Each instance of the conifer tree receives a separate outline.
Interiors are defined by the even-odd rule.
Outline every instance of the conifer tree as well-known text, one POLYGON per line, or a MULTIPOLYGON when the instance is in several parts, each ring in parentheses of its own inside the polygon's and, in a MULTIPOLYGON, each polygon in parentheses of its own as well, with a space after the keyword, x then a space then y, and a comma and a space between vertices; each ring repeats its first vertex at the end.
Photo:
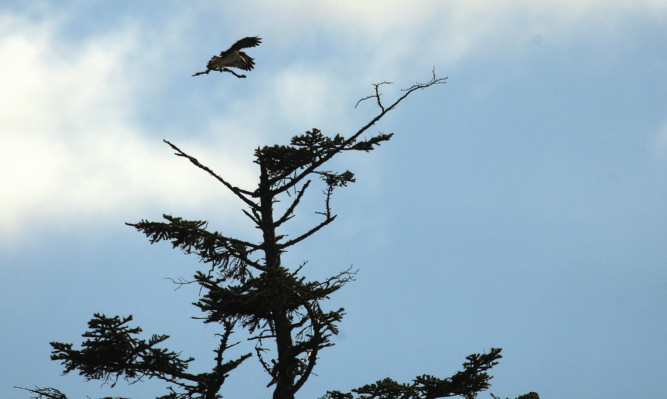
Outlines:
MULTIPOLYGON (((352 171, 336 172, 325 169, 325 164, 334 157, 348 151, 371 151, 390 139, 392 134, 379 133, 363 139, 371 127, 415 91, 445 83, 446 78, 438 78, 434 73, 430 81, 409 86, 392 104, 384 105, 379 88, 390 82, 375 84, 373 94, 360 100, 373 100, 379 109, 375 117, 353 134, 328 136, 316 128, 293 137, 289 145, 266 146, 255 149, 254 162, 259 167, 259 180, 256 188, 240 188, 170 142, 164 140, 176 153, 210 175, 238 198, 244 206, 243 212, 261 233, 261 240, 253 242, 208 229, 207 222, 166 215, 158 222, 144 220, 127 224, 147 236, 151 243, 166 241, 188 254, 195 254, 207 267, 196 272, 191 282, 200 285, 201 294, 195 305, 202 313, 202 322, 219 324, 224 330, 214 351, 215 363, 210 371, 195 374, 187 370, 194 359, 162 347, 169 336, 155 333, 147 340, 140 338, 141 327, 131 327, 132 317, 96 315, 90 320, 80 350, 69 343, 52 342, 52 360, 60 361, 66 373, 76 371, 88 380, 98 380, 115 385, 119 378, 134 383, 146 378, 156 378, 169 383, 168 391, 158 399, 222 399, 223 385, 230 373, 248 359, 255 358, 269 376, 273 399, 293 399, 312 374, 325 349, 335 345, 332 340, 344 315, 344 308, 333 309, 325 304, 329 297, 354 278, 354 271, 348 269, 320 281, 307 279, 302 266, 284 265, 281 257, 289 248, 311 236, 335 220, 331 200, 334 191, 356 181, 352 171), (293 237, 281 233, 283 226, 291 220, 314 178, 320 178, 324 188, 320 220, 309 229, 293 237), (237 329, 246 330, 251 349, 239 357, 227 359, 225 352, 231 347, 230 336, 237 329), (280 212, 273 206, 282 199, 288 205, 280 212)), ((469 355, 461 371, 446 379, 427 375, 418 376, 410 383, 400 383, 388 378, 369 384, 346 393, 334 390, 326 392, 323 398, 332 399, 374 398, 381 399, 431 399, 457 396, 470 399, 487 389, 491 378, 487 371, 497 364, 501 350, 494 347, 487 353, 469 355)), ((66 399, 65 394, 54 388, 21 388, 31 392, 39 399, 66 399)))

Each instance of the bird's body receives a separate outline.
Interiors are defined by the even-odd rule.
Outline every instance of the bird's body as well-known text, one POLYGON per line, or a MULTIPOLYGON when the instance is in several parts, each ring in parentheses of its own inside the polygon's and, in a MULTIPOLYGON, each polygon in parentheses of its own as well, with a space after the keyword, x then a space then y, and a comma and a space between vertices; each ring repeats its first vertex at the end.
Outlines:
POLYGON ((218 55, 212 57, 207 64, 207 70, 193 75, 207 74, 211 71, 227 71, 233 73, 238 77, 245 77, 245 75, 239 75, 226 68, 237 68, 242 70, 251 71, 254 67, 254 62, 253 58, 247 55, 242 49, 258 46, 261 42, 261 38, 257 37, 246 37, 236 42, 227 50, 222 52, 218 55))

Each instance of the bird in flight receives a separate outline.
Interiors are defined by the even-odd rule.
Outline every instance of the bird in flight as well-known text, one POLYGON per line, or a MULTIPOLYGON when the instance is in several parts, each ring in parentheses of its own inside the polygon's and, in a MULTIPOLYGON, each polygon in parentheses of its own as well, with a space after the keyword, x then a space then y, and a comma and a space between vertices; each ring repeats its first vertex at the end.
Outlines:
POLYGON ((252 37, 246 37, 237 41, 227 50, 221 52, 219 56, 213 56, 208 62, 206 71, 196 73, 192 76, 207 74, 212 71, 229 72, 240 78, 244 78, 247 76, 238 74, 227 68, 236 68, 248 71, 252 70, 254 66, 254 62, 253 58, 247 55, 242 49, 254 47, 258 46, 261 42, 261 38, 256 36, 252 37))

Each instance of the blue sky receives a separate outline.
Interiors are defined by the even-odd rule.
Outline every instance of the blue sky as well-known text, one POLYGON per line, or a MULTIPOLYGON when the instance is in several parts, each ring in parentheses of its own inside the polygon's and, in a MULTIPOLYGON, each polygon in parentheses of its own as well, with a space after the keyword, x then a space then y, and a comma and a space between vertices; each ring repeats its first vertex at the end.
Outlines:
MULTIPOLYGON (((215 328, 188 318, 196 315, 194 286, 176 290, 166 278, 191 277, 199 263, 165 245, 153 245, 123 222, 158 218, 164 213, 211 221, 212 229, 249 238, 256 237, 234 197, 161 143, 165 137, 240 186, 254 187, 256 173, 251 153, 258 145, 286 143, 292 135, 317 127, 330 134, 351 134, 377 112, 370 101, 353 108, 357 100, 372 93, 371 82, 392 81, 383 93, 387 101, 415 82, 429 80, 433 67, 449 83, 413 94, 375 130, 397 134, 377 152, 342 156, 330 168, 354 170, 358 182, 336 194, 333 205, 340 217, 325 230, 286 255, 290 265, 309 259, 307 271, 317 278, 354 266, 359 278, 333 297, 329 305, 348 309, 335 347, 323 353, 315 373, 298 397, 316 398, 329 389, 347 390, 385 377, 405 381, 424 373, 445 376, 456 371, 467 354, 502 346, 504 357, 494 371, 491 392, 504 397, 537 390, 543 398, 665 397, 667 306, 667 2, 656 0, 621 1, 597 0, 519 1, 293 2, 21 1, 0 4, 0 354, 0 398, 27 398, 12 386, 55 386, 75 397, 111 395, 97 382, 85 382, 77 375, 60 376, 61 366, 49 360, 50 341, 78 342, 92 313, 132 315, 145 332, 170 334, 169 347, 198 358, 192 370, 202 371, 212 363, 215 328), (192 77, 211 56, 248 34, 262 36, 263 45, 250 50, 257 67, 243 80, 224 73, 192 77)), ((223 394, 227 397, 266 397, 266 379, 251 359, 232 376, 223 394)), ((296 234, 317 221, 318 190, 313 190, 304 210, 285 233, 296 234)), ((152 398, 165 392, 157 382, 127 386, 121 382, 111 394, 152 398)))

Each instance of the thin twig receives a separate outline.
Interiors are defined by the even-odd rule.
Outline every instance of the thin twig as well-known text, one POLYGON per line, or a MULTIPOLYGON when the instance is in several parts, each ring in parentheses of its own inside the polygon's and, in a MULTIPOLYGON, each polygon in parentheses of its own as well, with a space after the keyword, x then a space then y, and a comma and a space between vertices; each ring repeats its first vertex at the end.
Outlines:
MULTIPOLYGON (((414 91, 419 89, 423 89, 433 85, 446 83, 447 77, 439 78, 435 75, 435 67, 432 72, 433 76, 429 82, 423 83, 417 83, 409 88, 401 90, 406 92, 396 100, 389 107, 380 106, 381 110, 373 119, 342 143, 336 149, 332 150, 326 155, 320 158, 291 179, 290 182, 273 191, 273 194, 276 195, 294 186, 305 177, 311 173, 338 153, 344 150, 349 146, 356 141, 356 139, 393 109, 414 91)), ((273 179, 276 181, 286 177, 284 176, 279 176, 273 179)), ((379 92, 375 95, 367 98, 377 97, 379 103, 379 92)), ((388 84, 389 82, 377 83, 376 89, 383 83, 388 84)))
POLYGON ((228 69, 229 68, 221 67, 223 68, 209 69, 205 70, 207 71, 198 72, 192 75, 192 77, 198 76, 204 74, 209 74, 211 71, 226 72, 232 73, 234 75, 238 78, 246 78, 246 75, 237 74, 237 73, 232 70, 228 69))
POLYGON ((393 82, 389 82, 385 81, 384 82, 376 83, 373 84, 375 90, 375 94, 374 95, 370 95, 361 99, 355 104, 355 108, 363 101, 368 99, 375 98, 376 98, 379 107, 384 111, 384 107, 381 103, 380 96, 381 98, 381 93, 379 93, 379 86, 385 84, 393 84, 393 82))

